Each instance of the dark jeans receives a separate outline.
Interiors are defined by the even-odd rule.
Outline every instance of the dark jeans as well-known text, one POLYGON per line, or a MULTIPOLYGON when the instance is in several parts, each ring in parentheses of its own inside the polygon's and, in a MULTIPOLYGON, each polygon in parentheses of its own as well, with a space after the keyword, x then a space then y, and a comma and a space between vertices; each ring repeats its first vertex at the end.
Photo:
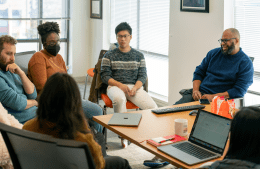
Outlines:
MULTIPOLYGON (((182 95, 183 97, 178 101, 173 105, 175 105, 185 103, 191 102, 195 101, 192 96, 193 90, 194 89, 187 89, 182 95)), ((201 95, 204 95, 206 93, 201 92, 201 95)))
POLYGON ((131 168, 127 160, 117 156, 106 156, 105 158, 104 156, 105 162, 105 169, 131 169, 131 168))

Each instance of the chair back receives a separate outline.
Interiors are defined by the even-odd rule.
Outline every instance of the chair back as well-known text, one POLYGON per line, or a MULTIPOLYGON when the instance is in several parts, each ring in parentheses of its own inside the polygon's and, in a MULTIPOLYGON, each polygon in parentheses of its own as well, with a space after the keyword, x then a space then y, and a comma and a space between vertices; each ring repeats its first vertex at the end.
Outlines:
POLYGON ((0 123, 0 130, 8 150, 15 169, 24 169, 22 168, 31 169, 39 168, 58 169, 70 169, 87 168, 88 164, 93 165, 89 159, 93 159, 88 149, 87 144, 83 143, 79 144, 79 143, 72 144, 76 141, 68 140, 58 139, 48 135, 32 132, 15 128, 2 123, 0 123), (69 143, 68 145, 65 143, 69 143), (83 164, 85 164, 83 168, 83 164))
POLYGON ((254 61, 254 57, 249 57, 252 62, 254 61))
POLYGON ((72 169, 83 169, 81 168, 88 169, 94 169, 95 167, 95 165, 90 151, 87 144, 82 142, 75 141, 69 140, 59 139, 57 143, 57 148, 60 159, 65 165, 72 169))
POLYGON ((28 64, 31 58, 36 51, 28 51, 26 52, 16 53, 15 58, 15 63, 24 71, 27 76, 28 72, 28 64))

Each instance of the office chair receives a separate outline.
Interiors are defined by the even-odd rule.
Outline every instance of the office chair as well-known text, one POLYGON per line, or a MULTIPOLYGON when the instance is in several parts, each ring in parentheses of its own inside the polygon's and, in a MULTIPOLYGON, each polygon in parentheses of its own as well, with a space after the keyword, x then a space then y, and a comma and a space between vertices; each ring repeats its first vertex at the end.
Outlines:
POLYGON ((15 128, 2 123, 0 123, 0 130, 8 150, 15 169, 33 169, 37 168, 60 169, 68 169, 93 167, 93 161, 88 159, 93 157, 89 155, 90 153, 85 143, 79 143, 75 141, 69 140, 58 139, 48 135, 32 132, 15 128), (79 159, 81 161, 78 163, 79 159), (75 157, 71 156, 75 155, 75 157), (84 165, 84 167, 81 166, 84 165))
POLYGON ((24 71, 27 76, 28 74, 28 64, 31 58, 36 51, 29 51, 25 52, 17 53, 15 55, 15 63, 24 71))
MULTIPOLYGON (((239 100, 239 105, 240 103, 239 109, 240 109, 245 106, 245 97, 241 97, 243 98, 238 98, 239 100)), ((251 93, 254 94, 254 92, 249 90, 248 89, 247 93, 251 93)), ((254 61, 254 57, 249 57, 252 62, 254 61)))
MULTIPOLYGON (((95 68, 91 68, 87 70, 86 80, 85 81, 84 94, 83 99, 85 99, 86 89, 88 80, 88 76, 92 77, 93 78, 95 70, 95 68)), ((118 47, 119 46, 118 43, 111 43, 110 46, 109 50, 112 50, 118 47)), ((104 55, 107 51, 108 50, 101 50, 99 57, 99 59, 102 59, 104 55)))
POLYGON ((78 141, 61 139, 58 139, 57 142, 57 148, 56 146, 59 156, 60 160, 67 166, 69 166, 69 168, 86 169, 93 169, 96 167, 95 166, 91 153, 87 144, 87 143, 82 142, 78 141))
POLYGON ((93 79, 94 73, 94 69, 96 68, 91 68, 87 70, 86 80, 85 81, 84 94, 83 99, 85 99, 86 91, 87 84, 88 80, 88 76, 92 77, 93 79))

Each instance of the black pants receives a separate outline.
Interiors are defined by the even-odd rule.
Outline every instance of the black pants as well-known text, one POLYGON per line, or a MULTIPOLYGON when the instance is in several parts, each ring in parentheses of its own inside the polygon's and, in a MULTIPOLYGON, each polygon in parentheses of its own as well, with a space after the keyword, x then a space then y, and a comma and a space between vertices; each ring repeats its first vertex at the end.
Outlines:
POLYGON ((105 158, 104 156, 105 162, 105 169, 131 169, 131 168, 127 160, 117 156, 106 156, 105 158))
POLYGON ((193 89, 188 89, 190 90, 186 90, 183 94, 181 99, 175 103, 175 105, 185 103, 194 101, 193 96, 192 98, 193 89))
MULTIPOLYGON (((192 96, 193 92, 193 89, 189 89, 187 90, 182 94, 182 98, 173 105, 175 105, 185 103, 191 102, 195 101, 192 96)), ((201 92, 202 95, 206 94, 202 92, 201 92)))

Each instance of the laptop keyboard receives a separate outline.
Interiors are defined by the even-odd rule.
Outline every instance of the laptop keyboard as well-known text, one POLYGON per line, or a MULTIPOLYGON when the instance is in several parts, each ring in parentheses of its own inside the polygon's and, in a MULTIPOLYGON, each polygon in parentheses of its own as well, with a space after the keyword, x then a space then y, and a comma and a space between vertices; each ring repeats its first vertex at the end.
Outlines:
POLYGON ((184 142, 180 144, 176 144, 172 145, 174 147, 180 150, 193 156, 202 160, 203 159, 204 159, 217 155, 213 153, 211 153, 205 150, 193 145, 188 142, 184 142))

